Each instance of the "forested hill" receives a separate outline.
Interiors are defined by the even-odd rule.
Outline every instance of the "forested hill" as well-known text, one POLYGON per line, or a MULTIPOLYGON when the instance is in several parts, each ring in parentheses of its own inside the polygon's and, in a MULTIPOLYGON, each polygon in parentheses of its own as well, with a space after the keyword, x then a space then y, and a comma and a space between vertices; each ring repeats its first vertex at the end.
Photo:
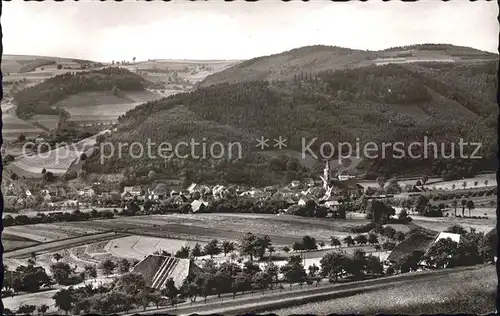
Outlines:
POLYGON ((57 114, 58 110, 51 107, 71 94, 72 95, 82 92, 97 91, 111 91, 115 88, 119 90, 144 90, 148 82, 142 77, 123 68, 113 67, 103 68, 103 69, 81 72, 68 72, 48 79, 40 83, 17 92, 14 96, 14 100, 17 105, 16 114, 21 117, 27 117, 34 114, 57 114))
POLYGON ((389 60, 400 62, 422 60, 448 60, 456 62, 470 62, 474 60, 498 60, 498 55, 467 47, 456 46, 447 44, 420 44, 400 47, 395 47, 379 51, 367 51, 331 46, 316 45, 299 48, 273 55, 254 58, 240 63, 221 72, 208 76, 204 81, 200 83, 200 87, 206 87, 213 84, 224 83, 233 83, 241 81, 266 80, 270 81, 291 79, 295 74, 304 73, 314 73, 325 70, 334 70, 374 65, 389 60))
POLYGON ((226 162, 211 160, 187 160, 167 164, 160 160, 123 158, 119 160, 110 159, 103 165, 96 163, 89 166, 103 172, 119 171, 131 167, 135 176, 143 175, 153 168, 158 173, 166 172, 181 175, 187 181, 213 181, 244 182, 250 184, 265 184, 310 175, 312 171, 297 166, 296 162, 269 160, 267 155, 256 153, 255 139, 263 135, 270 138, 282 136, 288 139, 288 149, 302 150, 302 139, 319 138, 312 147, 316 151, 322 141, 335 143, 347 141, 354 144, 358 138, 362 142, 405 142, 422 141, 424 136, 428 136, 430 141, 450 143, 462 138, 466 141, 483 143, 482 152, 489 157, 483 161, 441 160, 420 160, 416 159, 398 160, 382 159, 365 161, 364 166, 370 173, 390 175, 424 171, 445 176, 449 178, 469 175, 486 167, 494 167, 496 144, 496 132, 498 111, 496 105, 496 62, 457 64, 428 63, 407 65, 385 65, 294 75, 290 80, 241 82, 233 84, 219 84, 144 104, 130 111, 119 119, 119 132, 114 136, 114 140, 146 142, 148 138, 155 142, 206 138, 207 142, 214 141, 240 141, 244 147, 245 159, 226 162))

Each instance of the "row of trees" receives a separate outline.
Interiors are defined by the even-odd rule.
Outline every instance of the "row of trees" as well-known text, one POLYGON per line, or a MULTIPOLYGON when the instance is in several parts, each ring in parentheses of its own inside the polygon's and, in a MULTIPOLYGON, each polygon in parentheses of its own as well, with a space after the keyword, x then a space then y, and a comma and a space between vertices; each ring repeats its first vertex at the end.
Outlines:
POLYGON ((43 287, 49 287, 54 284, 67 285, 71 285, 78 284, 97 277, 97 268, 106 276, 111 274, 116 271, 121 274, 127 273, 138 262, 125 259, 115 262, 109 259, 102 261, 98 267, 93 265, 86 265, 83 272, 76 272, 76 266, 72 267, 67 263, 60 260, 64 258, 59 253, 55 253, 52 257, 56 262, 50 265, 50 270, 52 277, 47 274, 44 268, 36 265, 36 255, 33 255, 26 266, 22 265, 18 266, 15 270, 9 270, 8 266, 4 265, 4 272, 3 287, 4 293, 11 293, 16 294, 21 291, 32 292, 37 292, 43 287))
POLYGON ((12 226, 45 223, 66 222, 84 221, 96 219, 110 219, 114 217, 115 213, 109 210, 96 210, 94 209, 90 212, 83 212, 76 210, 72 212, 44 213, 37 213, 36 216, 16 215, 17 216, 6 215, 3 220, 4 227, 12 226))

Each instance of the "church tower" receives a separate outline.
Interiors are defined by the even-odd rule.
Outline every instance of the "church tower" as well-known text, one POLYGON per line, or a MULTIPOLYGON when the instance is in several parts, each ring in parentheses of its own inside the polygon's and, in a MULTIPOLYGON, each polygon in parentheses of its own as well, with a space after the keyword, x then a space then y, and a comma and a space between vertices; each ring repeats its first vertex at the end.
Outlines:
POLYGON ((323 173, 323 178, 322 176, 323 184, 323 188, 326 190, 328 190, 330 183, 331 178, 330 177, 330 169, 329 162, 327 159, 323 173))

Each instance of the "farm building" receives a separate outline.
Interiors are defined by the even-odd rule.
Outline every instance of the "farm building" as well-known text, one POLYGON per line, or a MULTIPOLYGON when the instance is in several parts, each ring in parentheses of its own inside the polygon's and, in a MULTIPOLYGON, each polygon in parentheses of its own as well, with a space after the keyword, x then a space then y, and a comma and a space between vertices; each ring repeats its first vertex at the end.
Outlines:
POLYGON ((148 198, 152 200, 164 199, 167 195, 167 186, 163 183, 158 183, 160 184, 156 184, 152 189, 148 189, 148 198))
POLYGON ((425 231, 416 231, 409 236, 395 247, 389 255, 387 260, 394 264, 398 263, 406 256, 411 254, 416 251, 426 252, 436 240, 439 234, 425 231))
POLYGON ((123 199, 132 199, 133 197, 137 197, 142 195, 142 190, 140 186, 133 186, 129 187, 124 187, 124 189, 122 195, 121 195, 123 199))
POLYGON ((191 204, 192 212, 198 212, 203 205, 203 208, 207 206, 208 204, 208 202, 201 200, 194 200, 191 204))
POLYGON ((436 238, 433 244, 440 240, 440 239, 444 239, 449 238, 453 241, 457 243, 461 242, 460 241, 460 234, 451 233, 445 232, 440 232, 438 236, 436 238))
POLYGON ((439 234, 423 231, 419 231, 412 234, 402 242, 395 247, 387 259, 392 263, 399 263, 405 256, 410 255, 414 252, 417 251, 424 253, 428 252, 431 247, 437 242, 442 239, 450 238, 453 242, 459 243, 462 237, 458 234, 443 232, 437 233, 439 234))
POLYGON ((169 278, 173 279, 176 287, 180 288, 187 277, 196 271, 197 271, 202 269, 188 259, 181 259, 168 256, 154 255, 149 255, 135 266, 131 272, 141 274, 144 278, 147 286, 154 289, 160 290, 164 287, 166 282, 169 278))

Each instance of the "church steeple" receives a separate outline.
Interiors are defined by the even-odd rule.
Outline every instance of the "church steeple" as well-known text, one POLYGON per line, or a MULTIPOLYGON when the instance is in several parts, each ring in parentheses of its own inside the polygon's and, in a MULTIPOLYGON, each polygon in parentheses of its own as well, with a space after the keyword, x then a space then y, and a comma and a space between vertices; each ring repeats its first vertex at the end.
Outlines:
POLYGON ((328 190, 330 182, 330 170, 329 161, 327 160, 325 164, 325 168, 324 168, 322 180, 323 180, 323 188, 326 190, 328 190))

